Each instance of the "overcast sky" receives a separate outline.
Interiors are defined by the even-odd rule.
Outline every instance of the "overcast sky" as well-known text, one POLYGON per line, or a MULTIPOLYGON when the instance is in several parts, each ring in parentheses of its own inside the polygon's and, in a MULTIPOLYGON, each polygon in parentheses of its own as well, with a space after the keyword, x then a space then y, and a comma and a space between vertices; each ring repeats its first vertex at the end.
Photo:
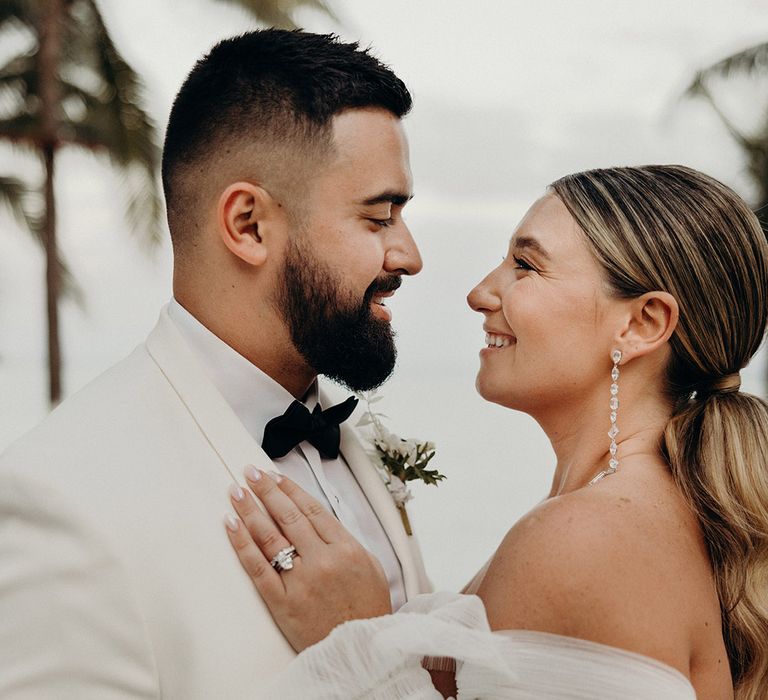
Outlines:
MULTIPOLYGON (((440 586, 458 586, 489 553, 510 523, 544 494, 550 476, 551 452, 532 421, 483 403, 471 389, 482 339, 481 320, 465 307, 465 293, 499 260, 514 226, 530 203, 560 174, 590 167, 653 162, 678 162, 697 167, 750 194, 741 157, 706 104, 680 98, 694 70, 740 48, 768 39, 768 0, 581 0, 497 1, 331 0, 343 23, 339 26, 313 12, 299 15, 307 30, 336 32, 369 45, 406 80, 415 97, 415 109, 407 121, 417 196, 405 212, 426 260, 423 273, 405 283, 393 305, 400 350, 399 375, 385 388, 385 406, 398 433, 436 440, 440 467, 450 478, 437 489, 419 489, 412 508, 434 577, 440 586), (440 543, 447 538, 453 545, 450 552, 440 543)), ((129 352, 147 334, 170 291, 171 252, 166 244, 150 258, 136 246, 122 219, 119 179, 93 158, 70 152, 60 157, 58 187, 61 244, 88 298, 85 314, 67 303, 62 310, 67 391, 72 391, 129 352)), ((146 81, 148 108, 162 129, 176 89, 196 59, 218 39, 253 27, 239 10, 211 0, 99 0, 114 39, 146 81)), ((4 213, 0 216, 0 449, 45 414, 43 266, 39 252, 4 213)), ((739 89, 730 100, 737 118, 751 123, 739 101, 763 111, 768 105, 765 80, 739 89)), ((7 150, 0 150, 0 170, 35 177, 35 169, 7 150)), ((761 390, 760 367, 748 373, 747 386, 761 390)))

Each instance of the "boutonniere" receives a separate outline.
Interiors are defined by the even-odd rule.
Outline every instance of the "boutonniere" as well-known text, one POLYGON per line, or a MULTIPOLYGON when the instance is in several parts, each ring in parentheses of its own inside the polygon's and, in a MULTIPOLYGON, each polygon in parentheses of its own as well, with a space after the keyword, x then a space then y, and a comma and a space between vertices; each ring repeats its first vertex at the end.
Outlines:
POLYGON ((370 427, 373 433, 367 438, 372 448, 369 453, 373 458, 398 509, 406 532, 409 536, 413 535, 405 505, 413 496, 407 485, 407 481, 420 480, 429 485, 435 485, 446 477, 436 470, 426 468, 435 454, 435 443, 413 439, 404 439, 390 432, 383 424, 381 419, 387 417, 383 414, 375 411, 373 405, 383 398, 375 390, 368 392, 359 392, 358 396, 366 403, 366 410, 358 422, 356 427, 370 427))

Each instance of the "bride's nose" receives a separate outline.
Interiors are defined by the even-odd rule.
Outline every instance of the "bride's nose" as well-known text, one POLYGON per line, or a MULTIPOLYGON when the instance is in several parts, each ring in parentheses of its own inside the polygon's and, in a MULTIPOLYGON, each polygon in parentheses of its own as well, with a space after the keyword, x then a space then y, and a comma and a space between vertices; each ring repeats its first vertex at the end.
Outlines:
POLYGON ((501 308, 501 302, 500 297, 496 290, 496 285, 494 284, 495 270, 494 270, 472 289, 467 296, 467 303, 473 310, 482 313, 496 311, 501 308))

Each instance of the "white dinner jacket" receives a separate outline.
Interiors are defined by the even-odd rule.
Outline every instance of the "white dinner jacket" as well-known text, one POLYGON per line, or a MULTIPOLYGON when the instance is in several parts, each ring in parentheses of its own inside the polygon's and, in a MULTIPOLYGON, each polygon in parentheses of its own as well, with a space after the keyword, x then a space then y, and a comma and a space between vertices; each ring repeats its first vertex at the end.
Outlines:
MULTIPOLYGON (((221 519, 230 508, 227 490, 233 480, 240 482, 246 463, 277 470, 213 386, 164 309, 148 340, 128 357, 57 408, 42 424, 13 445, 0 458, 0 697, 6 700, 252 700, 264 697, 260 692, 264 682, 295 657, 230 548, 221 519)), ((352 428, 341 425, 341 451, 383 526, 400 561, 408 597, 430 589, 415 539, 405 534, 398 511, 352 428)))

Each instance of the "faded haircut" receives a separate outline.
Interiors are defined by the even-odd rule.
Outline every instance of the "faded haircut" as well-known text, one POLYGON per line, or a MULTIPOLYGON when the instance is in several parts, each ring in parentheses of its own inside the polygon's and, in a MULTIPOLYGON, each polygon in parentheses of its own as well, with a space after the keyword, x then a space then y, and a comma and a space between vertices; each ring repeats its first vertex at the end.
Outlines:
POLYGON ((332 117, 349 108, 380 107, 401 118, 409 112, 413 101, 404 83, 366 49, 360 49, 357 43, 343 43, 336 36, 266 28, 221 41, 195 65, 176 96, 169 119, 162 158, 162 178, 173 245, 177 255, 196 227, 193 213, 206 183, 223 167, 235 177, 254 180, 291 206, 297 206, 311 174, 332 154, 332 117))

